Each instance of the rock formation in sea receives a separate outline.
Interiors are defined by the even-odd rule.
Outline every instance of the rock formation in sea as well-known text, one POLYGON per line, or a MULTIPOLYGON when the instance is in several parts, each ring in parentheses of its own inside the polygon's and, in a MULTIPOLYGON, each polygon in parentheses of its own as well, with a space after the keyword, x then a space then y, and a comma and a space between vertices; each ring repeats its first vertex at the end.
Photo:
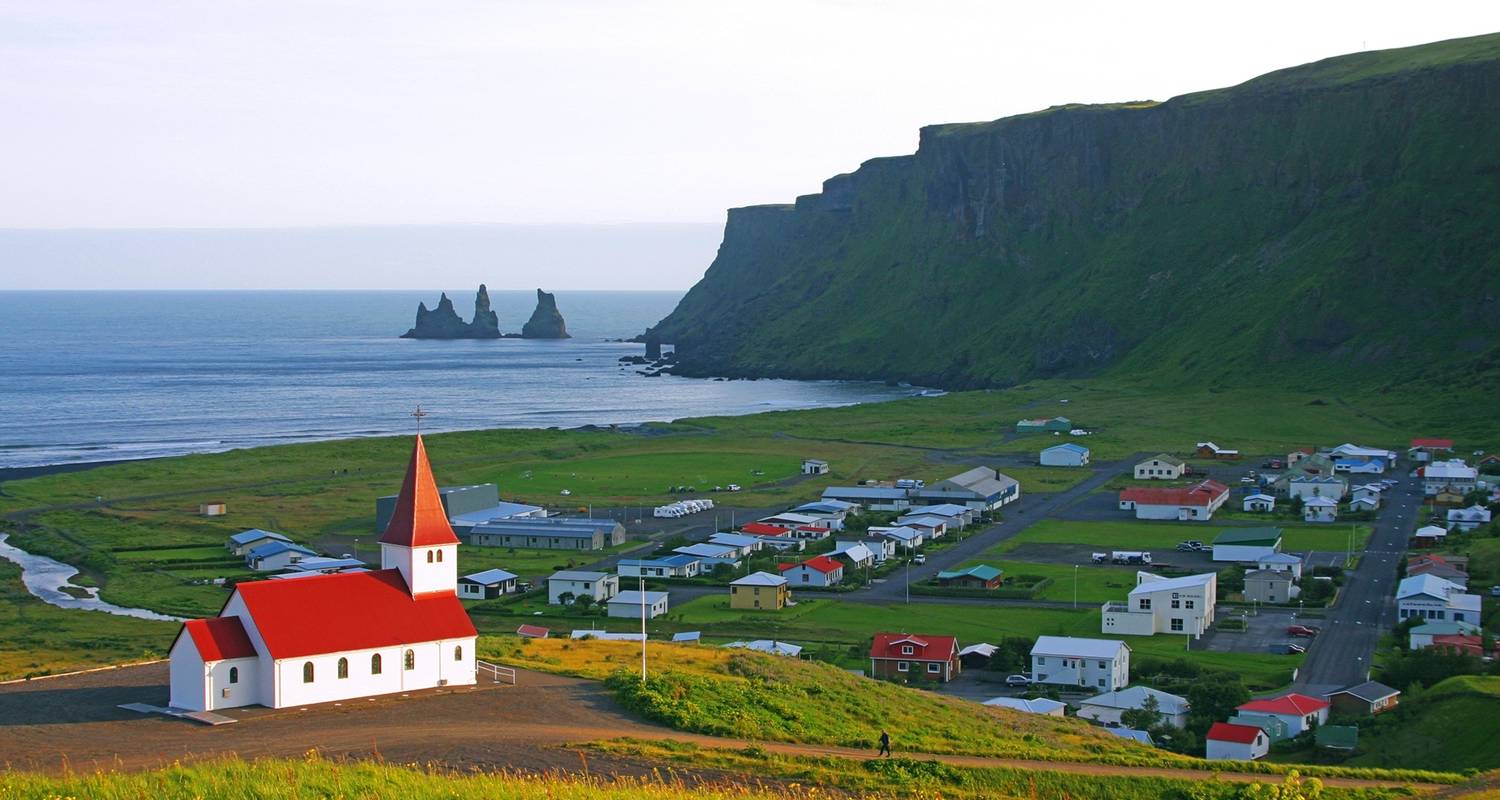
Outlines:
POLYGON ((424 302, 419 304, 414 327, 402 334, 401 338, 425 339, 486 339, 501 338, 497 316, 491 308, 486 286, 481 284, 476 294, 474 321, 467 324, 455 311, 451 300, 443 293, 436 308, 428 310, 424 302))
POLYGON ((560 339, 571 338, 567 331, 565 322, 557 307, 555 296, 537 288, 537 305, 529 320, 523 326, 521 336, 528 339, 560 339))

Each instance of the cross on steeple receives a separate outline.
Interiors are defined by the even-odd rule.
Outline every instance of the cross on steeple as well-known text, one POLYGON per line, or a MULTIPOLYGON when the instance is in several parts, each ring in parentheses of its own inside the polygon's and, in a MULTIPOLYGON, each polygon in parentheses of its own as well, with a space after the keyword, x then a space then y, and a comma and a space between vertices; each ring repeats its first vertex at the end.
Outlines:
POLYGON ((419 404, 414 411, 409 415, 416 419, 416 424, 417 434, 420 435, 421 431, 421 423, 423 418, 429 414, 423 411, 419 404))

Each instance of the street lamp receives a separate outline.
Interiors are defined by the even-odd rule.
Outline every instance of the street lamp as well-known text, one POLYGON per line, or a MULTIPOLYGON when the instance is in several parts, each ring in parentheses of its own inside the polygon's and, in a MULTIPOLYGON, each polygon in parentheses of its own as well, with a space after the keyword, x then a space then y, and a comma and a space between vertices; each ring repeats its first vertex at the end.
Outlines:
POLYGON ((1078 604, 1078 585, 1079 565, 1075 564, 1074 574, 1073 601, 1073 608, 1076 609, 1078 604))

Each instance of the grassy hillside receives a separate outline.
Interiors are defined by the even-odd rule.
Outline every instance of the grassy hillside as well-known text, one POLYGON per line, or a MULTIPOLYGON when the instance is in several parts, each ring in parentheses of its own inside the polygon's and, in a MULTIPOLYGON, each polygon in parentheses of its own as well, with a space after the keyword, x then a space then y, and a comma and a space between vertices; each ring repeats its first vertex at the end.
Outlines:
POLYGON ((639 683, 639 644, 626 642, 500 639, 484 639, 479 650, 482 657, 524 667, 610 681, 610 685, 625 706, 647 718, 687 731, 738 738, 872 748, 883 729, 891 732, 896 747, 909 751, 1140 765, 1187 764, 1191 759, 1136 745, 1079 722, 1024 714, 865 679, 829 665, 711 647, 651 643, 648 658, 648 683, 639 683))
POLYGON ((1500 281, 1500 150, 1490 133, 1500 122, 1500 36, 1493 35, 1394 51, 1354 54, 1272 73, 1239 86, 1155 103, 1071 106, 991 122, 925 128, 916 155, 873 160, 791 205, 731 210, 719 257, 656 332, 677 346, 684 373, 899 379, 948 387, 1009 385, 1044 375, 1114 374, 1176 385, 1264 386, 1267 380, 1300 388, 1339 383, 1379 388, 1422 379, 1471 390, 1494 386, 1500 361, 1500 314, 1494 301, 1500 281))
POLYGON ((1362 729, 1357 756, 1348 762, 1353 765, 1457 770, 1470 768, 1500 769, 1500 747, 1496 743, 1500 736, 1500 677, 1461 676, 1445 680, 1413 699, 1405 698, 1398 712, 1381 717, 1362 729))

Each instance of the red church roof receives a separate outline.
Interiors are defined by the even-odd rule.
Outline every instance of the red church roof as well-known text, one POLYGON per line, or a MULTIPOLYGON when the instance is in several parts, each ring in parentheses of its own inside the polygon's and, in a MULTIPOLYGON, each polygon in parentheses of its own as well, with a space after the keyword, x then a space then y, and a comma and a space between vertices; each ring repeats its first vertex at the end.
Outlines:
POLYGON ((219 617, 204 619, 191 619, 184 623, 183 630, 188 633, 202 660, 208 662, 240 658, 252 658, 257 656, 257 652, 238 617, 219 617))
POLYGON ((1207 740, 1223 741, 1244 744, 1253 744, 1261 733, 1262 729, 1253 726, 1223 722, 1215 722, 1208 731, 1207 740))
POLYGON ((1297 693, 1290 693, 1280 697, 1253 701, 1238 706, 1238 710, 1251 711, 1281 715, 1304 716, 1329 708, 1330 704, 1317 698, 1297 693))
POLYGON ((330 574, 288 580, 249 581, 235 587, 272 658, 279 659, 477 636, 476 629, 453 592, 434 592, 413 597, 398 569, 375 571, 330 574))
POLYGON ((403 484, 389 523, 381 539, 381 543, 414 547, 454 544, 459 542, 451 527, 430 467, 422 437, 417 435, 403 484))
POLYGON ((874 638, 870 653, 871 658, 880 658, 933 661, 949 661, 957 656, 958 646, 956 637, 949 636, 912 635, 901 633, 877 633, 874 638), (914 651, 910 654, 903 654, 901 648, 909 644, 914 651))
POLYGON ((1187 487, 1133 487, 1120 491, 1119 500, 1135 502, 1139 505, 1167 505, 1208 507, 1210 503, 1228 492, 1228 486, 1210 479, 1187 487))

